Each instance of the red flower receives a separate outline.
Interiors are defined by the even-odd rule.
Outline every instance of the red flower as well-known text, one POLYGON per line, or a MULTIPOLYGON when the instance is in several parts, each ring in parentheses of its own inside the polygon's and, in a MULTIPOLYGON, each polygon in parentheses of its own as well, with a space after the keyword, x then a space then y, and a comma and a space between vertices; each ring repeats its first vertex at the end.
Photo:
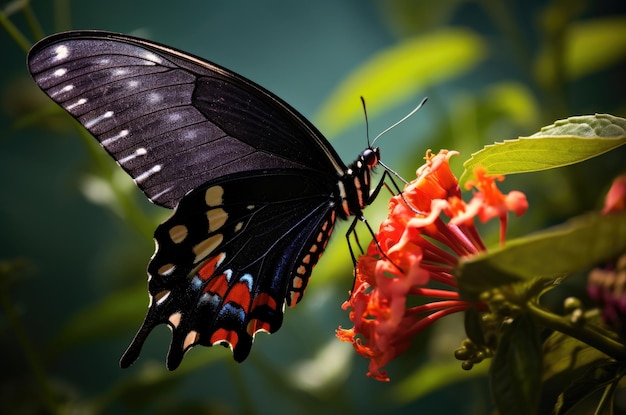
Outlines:
POLYGON ((417 178, 406 186, 402 194, 394 196, 389 203, 389 216, 381 225, 375 239, 357 263, 355 283, 350 299, 343 304, 343 309, 350 309, 349 316, 354 325, 352 329, 338 328, 337 337, 343 341, 352 342, 358 353, 370 360, 368 376, 384 381, 389 380, 383 367, 408 348, 413 337, 442 316, 468 309, 473 304, 460 299, 452 272, 461 257, 474 255, 486 249, 474 224, 474 216, 483 221, 496 217, 500 219, 502 241, 508 209, 519 215, 527 209, 526 198, 521 192, 512 192, 504 196, 494 184, 502 177, 488 177, 482 169, 475 170, 476 181, 470 183, 476 190, 471 201, 466 204, 461 198, 461 193, 457 178, 452 174, 449 164, 450 157, 459 153, 442 149, 436 156, 427 151, 425 164, 417 172, 417 178), (426 298, 432 301, 417 306, 406 307, 409 296, 426 298), (432 280, 444 285, 447 289, 437 289, 426 287, 432 280))
POLYGON ((605 214, 622 211, 626 209, 626 174, 616 177, 615 178, 610 189, 607 194, 605 200, 605 204, 602 213, 605 214))

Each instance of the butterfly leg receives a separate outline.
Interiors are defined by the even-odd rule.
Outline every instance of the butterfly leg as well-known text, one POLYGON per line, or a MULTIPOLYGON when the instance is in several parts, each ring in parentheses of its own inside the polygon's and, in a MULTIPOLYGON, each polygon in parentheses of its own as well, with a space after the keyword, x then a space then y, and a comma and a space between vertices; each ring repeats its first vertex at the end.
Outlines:
MULTIPOLYGON (((346 234, 346 237, 350 253, 353 263, 356 267, 357 260, 350 240, 350 236, 353 235, 356 243, 359 248, 361 254, 365 253, 359 241, 359 239, 355 229, 358 222, 363 222, 372 236, 373 240, 376 244, 379 251, 383 257, 389 259, 376 238, 376 234, 363 214, 361 213, 356 215, 349 228, 346 234)), ((366 205, 371 204, 376 198, 380 192, 384 185, 392 194, 396 195, 389 187, 387 183, 387 179, 391 181, 398 193, 396 194, 402 194, 402 193, 397 184, 393 179, 388 171, 385 170, 380 180, 369 196, 366 205)))
MULTIPOLYGON (((353 292, 356 281, 356 271, 357 259, 354 252, 350 238, 351 235, 354 235, 354 239, 362 255, 364 252, 356 232, 356 226, 359 221, 363 222, 372 236, 380 255, 390 261, 396 268, 402 272, 402 269, 389 258, 381 246, 374 231, 367 220, 361 212, 360 214, 356 215, 346 233, 346 238, 351 257, 354 265, 353 272, 353 285, 350 292, 353 292)), ((402 194, 401 190, 387 169, 385 170, 380 180, 369 196, 366 205, 371 204, 378 195, 383 187, 387 188, 392 195, 402 194), (385 179, 391 180, 393 186, 397 192, 396 193, 391 189, 385 179)), ((405 199, 405 203, 409 204, 405 199)))
POLYGON ((350 238, 352 234, 353 235, 355 242, 359 249, 361 256, 365 253, 360 243, 358 236, 356 232, 356 226, 359 221, 364 223, 373 237, 377 244, 380 251, 382 252, 375 235, 374 231, 369 224, 366 218, 362 214, 356 216, 352 222, 346 234, 346 238, 348 246, 353 263, 354 266, 356 266, 357 260, 350 238))

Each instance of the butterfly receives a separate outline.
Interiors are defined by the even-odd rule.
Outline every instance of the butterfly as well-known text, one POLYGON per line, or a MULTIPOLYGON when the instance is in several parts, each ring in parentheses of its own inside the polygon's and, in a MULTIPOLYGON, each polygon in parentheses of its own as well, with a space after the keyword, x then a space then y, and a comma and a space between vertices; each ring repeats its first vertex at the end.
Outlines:
POLYGON ((157 325, 167 324, 173 332, 165 366, 172 370, 179 366, 185 353, 195 345, 223 345, 232 349, 234 359, 240 363, 249 355, 256 332, 274 333, 281 327, 285 306, 293 307, 301 300, 311 274, 325 248, 337 219, 355 218, 350 231, 381 188, 370 184, 372 169, 380 163, 380 150, 371 144, 347 167, 324 136, 292 107, 266 89, 225 68, 167 46, 126 35, 96 31, 72 31, 46 37, 31 48, 27 65, 36 84, 54 101, 85 127, 154 204, 174 210, 170 217, 154 230, 155 252, 148 265, 149 307, 144 321, 119 363, 128 368, 139 356, 146 338, 157 325))

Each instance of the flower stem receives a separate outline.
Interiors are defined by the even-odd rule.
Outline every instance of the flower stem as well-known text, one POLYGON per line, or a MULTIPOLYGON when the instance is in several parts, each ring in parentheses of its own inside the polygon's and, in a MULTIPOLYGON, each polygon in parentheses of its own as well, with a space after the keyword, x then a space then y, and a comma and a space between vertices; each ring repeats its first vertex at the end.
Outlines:
POLYGON ((541 307, 534 301, 530 301, 526 305, 531 314, 542 324, 547 327, 561 332, 579 340, 594 348, 617 360, 626 360, 626 347, 621 343, 607 336, 599 334, 598 332, 584 325, 574 324, 567 316, 560 316, 547 311, 541 307))

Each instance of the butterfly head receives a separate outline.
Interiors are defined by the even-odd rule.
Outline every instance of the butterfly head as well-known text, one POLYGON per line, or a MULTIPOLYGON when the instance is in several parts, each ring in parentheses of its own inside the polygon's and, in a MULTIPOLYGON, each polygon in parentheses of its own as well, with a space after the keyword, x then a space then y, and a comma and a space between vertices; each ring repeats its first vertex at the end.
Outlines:
POLYGON ((362 211, 370 202, 371 173, 375 166, 380 163, 380 151, 378 147, 370 146, 361 152, 354 162, 349 165, 344 174, 337 183, 336 201, 343 207, 337 212, 343 220, 350 216, 362 216, 362 211))
POLYGON ((363 163, 366 166, 370 169, 377 165, 380 160, 380 149, 377 147, 373 148, 369 147, 363 150, 359 156, 359 158, 363 163))
POLYGON ((357 167, 363 168, 367 168, 369 171, 373 168, 379 163, 380 159, 380 151, 378 147, 368 147, 360 153, 359 157, 357 161, 357 167))

